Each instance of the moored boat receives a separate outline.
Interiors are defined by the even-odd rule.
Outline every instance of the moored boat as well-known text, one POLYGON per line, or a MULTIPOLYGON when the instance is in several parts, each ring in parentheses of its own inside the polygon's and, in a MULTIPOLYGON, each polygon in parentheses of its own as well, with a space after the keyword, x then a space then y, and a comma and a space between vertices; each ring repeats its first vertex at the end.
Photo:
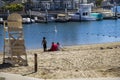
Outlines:
POLYGON ((69 18, 67 14, 57 14, 57 18, 56 18, 55 22, 68 22, 69 20, 69 18))
POLYGON ((92 13, 89 15, 93 17, 97 20, 102 20, 103 19, 103 15, 100 13, 94 13, 96 12, 92 13))
POLYGON ((92 13, 91 10, 92 5, 90 4, 80 4, 80 7, 77 12, 72 14, 68 14, 70 18, 71 21, 86 21, 97 20, 101 20, 103 17, 101 13, 92 13))
POLYGON ((114 16, 113 13, 114 12, 101 12, 103 16, 104 19, 110 19, 114 16))
POLYGON ((0 24, 3 24, 3 20, 4 22, 3 18, 0 18, 0 24))
POLYGON ((42 16, 36 16, 35 18, 35 22, 40 23, 41 23, 54 22, 55 20, 54 16, 52 15, 46 15, 48 16, 44 15, 42 16))
POLYGON ((29 24, 34 22, 34 20, 28 17, 26 18, 22 18, 22 23, 25 24, 29 24))

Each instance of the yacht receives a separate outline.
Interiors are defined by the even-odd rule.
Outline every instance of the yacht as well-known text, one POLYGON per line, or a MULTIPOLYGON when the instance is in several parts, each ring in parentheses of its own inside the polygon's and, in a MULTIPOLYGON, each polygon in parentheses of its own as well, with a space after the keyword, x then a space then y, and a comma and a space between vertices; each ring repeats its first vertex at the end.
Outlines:
POLYGON ((90 4, 80 4, 79 8, 77 12, 72 14, 68 14, 70 18, 70 20, 75 21, 87 21, 94 20, 98 20, 103 18, 101 13, 92 13, 91 8, 92 10, 92 5, 90 4))

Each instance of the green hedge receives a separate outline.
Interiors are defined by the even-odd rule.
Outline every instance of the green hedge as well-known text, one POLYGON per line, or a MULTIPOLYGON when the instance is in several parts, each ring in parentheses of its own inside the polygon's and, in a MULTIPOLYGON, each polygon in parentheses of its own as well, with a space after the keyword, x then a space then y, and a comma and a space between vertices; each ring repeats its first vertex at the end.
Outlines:
POLYGON ((13 11, 19 11, 23 10, 24 6, 21 4, 11 4, 7 5, 3 7, 2 8, 6 10, 13 11))

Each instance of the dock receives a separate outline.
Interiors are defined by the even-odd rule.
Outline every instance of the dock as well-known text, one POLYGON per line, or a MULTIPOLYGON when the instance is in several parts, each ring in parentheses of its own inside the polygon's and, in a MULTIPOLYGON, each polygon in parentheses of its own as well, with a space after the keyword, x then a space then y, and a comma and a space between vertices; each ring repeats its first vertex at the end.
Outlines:
MULTIPOLYGON (((44 23, 51 22, 55 22, 55 18, 56 19, 58 14, 65 14, 65 10, 57 10, 55 11, 48 11, 48 15, 46 17, 46 12, 44 11, 29 11, 31 12, 27 11, 26 10, 26 14, 25 12, 21 13, 18 14, 21 14, 22 18, 28 18, 33 19, 29 21, 36 20, 34 22, 38 23, 44 23), (49 15, 52 15, 52 19, 51 19, 49 15), (43 19, 40 18, 42 15, 43 19)), ((111 10, 107 10, 100 8, 94 8, 96 9, 92 9, 92 13, 102 13, 104 17, 102 18, 105 19, 116 19, 120 18, 120 13, 117 13, 117 16, 114 16, 115 12, 114 14, 111 10)), ((5 19, 6 21, 9 14, 5 13, 1 13, 3 14, 0 14, 0 24, 3 24, 3 22, 5 19)), ((70 13, 76 13, 77 12, 76 8, 75 10, 67 10, 68 15, 70 13)), ((67 20, 70 21, 76 22, 75 20, 67 20)), ((28 25, 28 22, 23 22, 23 24, 26 24, 27 23, 28 25)), ((33 22, 29 22, 29 23, 33 23, 33 22)), ((80 21, 76 21, 78 22, 80 21)))

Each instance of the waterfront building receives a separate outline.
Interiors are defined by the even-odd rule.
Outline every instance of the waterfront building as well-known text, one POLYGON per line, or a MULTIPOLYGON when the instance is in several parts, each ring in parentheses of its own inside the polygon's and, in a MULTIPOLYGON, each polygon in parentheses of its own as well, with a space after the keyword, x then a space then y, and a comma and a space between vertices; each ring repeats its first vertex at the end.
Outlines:
POLYGON ((76 4, 77 6, 78 0, 31 0, 27 2, 27 6, 30 6, 32 8, 30 9, 37 10, 45 10, 47 8, 49 10, 59 10, 67 8, 68 9, 76 9, 77 8, 76 4))
POLYGON ((28 1, 26 5, 28 6, 26 6, 27 8, 30 7, 30 9, 35 10, 39 10, 37 11, 48 9, 48 10, 53 9, 51 7, 53 6, 52 1, 53 0, 32 0, 28 1))
POLYGON ((0 1, 0 7, 4 6, 5 3, 1 0, 0 1))
POLYGON ((43 10, 44 12, 45 9, 52 10, 64 10, 66 8, 70 10, 75 9, 77 9, 78 8, 80 3, 88 3, 89 2, 90 4, 90 1, 86 0, 8 0, 7 3, 14 4, 21 3, 25 3, 25 9, 27 10, 32 9, 30 10, 35 10, 39 11, 43 10))
POLYGON ((81 0, 81 3, 85 3, 83 4, 87 3, 87 0, 81 0))
POLYGON ((102 8, 105 9, 111 9, 112 5, 108 0, 103 0, 101 4, 102 8))
POLYGON ((27 9, 37 10, 40 10, 41 5, 38 0, 30 0, 29 2, 28 0, 27 9), (28 9, 28 7, 29 7, 29 8, 28 9))
POLYGON ((13 4, 26 3, 28 1, 26 0, 8 0, 4 2, 8 3, 13 4))
POLYGON ((40 0, 39 4, 42 5, 39 7, 43 10, 47 9, 50 10, 51 8, 51 6, 52 0, 40 0))
POLYGON ((52 4, 52 8, 53 10, 58 9, 60 9, 62 4, 62 0, 61 1, 59 0, 53 0, 52 4))
POLYGON ((66 9, 64 8, 71 9, 75 9, 75 1, 73 0, 60 0, 60 3, 61 7, 60 5, 61 9, 66 9))
POLYGON ((34 5, 33 6, 34 8, 38 8, 38 7, 42 10, 46 9, 47 8, 49 10, 56 10, 65 9, 67 7, 69 9, 73 9, 74 7, 74 0, 36 0, 40 2, 35 3, 34 1, 33 3, 34 5), (41 6, 36 6, 36 5, 40 5, 41 6))
POLYGON ((120 0, 109 0, 111 4, 114 4, 115 1, 117 4, 120 4, 120 0))

